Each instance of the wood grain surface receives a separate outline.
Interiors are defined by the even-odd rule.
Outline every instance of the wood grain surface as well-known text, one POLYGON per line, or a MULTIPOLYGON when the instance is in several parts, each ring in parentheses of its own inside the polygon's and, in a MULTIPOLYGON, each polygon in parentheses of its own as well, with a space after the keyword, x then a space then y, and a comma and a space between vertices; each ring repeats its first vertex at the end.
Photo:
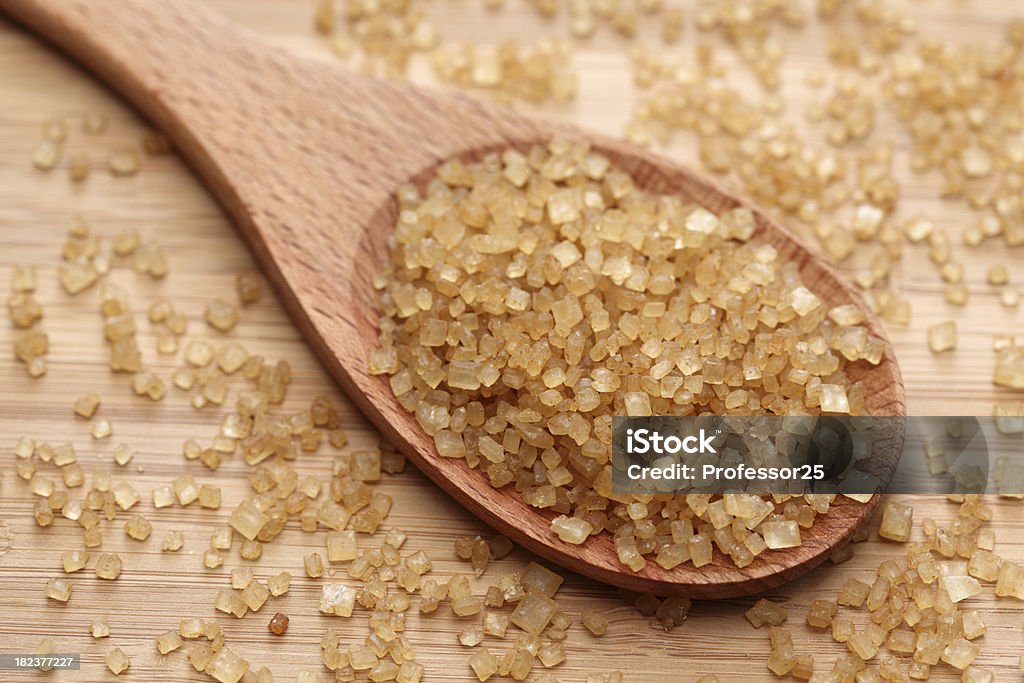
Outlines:
MULTIPOLYGON (((60 292, 55 276, 59 247, 72 214, 83 213, 103 236, 131 226, 160 241, 168 251, 172 275, 160 283, 117 267, 111 280, 131 287, 136 312, 165 295, 191 316, 189 337, 210 337, 200 313, 211 297, 232 297, 234 272, 254 266, 250 254, 205 190, 174 157, 148 160, 140 176, 113 180, 103 169, 104 156, 114 145, 135 143, 144 127, 133 113, 89 77, 20 30, 0 22, 0 261, 0 281, 5 291, 13 264, 36 263, 51 347, 49 375, 33 382, 9 355, 0 362, 0 463, 0 556, 0 652, 30 651, 44 634, 54 637, 60 651, 84 653, 83 673, 49 673, 47 680, 109 680, 101 656, 116 643, 134 659, 128 678, 159 681, 199 680, 180 653, 159 657, 152 639, 185 616, 215 617, 224 625, 229 642, 256 666, 270 665, 280 680, 292 680, 299 669, 320 670, 318 639, 326 625, 340 626, 353 639, 363 637, 366 621, 329 619, 316 614, 319 586, 301 574, 301 555, 322 546, 322 538, 289 528, 255 565, 261 578, 286 568, 296 576, 290 595, 239 621, 212 611, 213 594, 227 584, 227 571, 238 564, 237 548, 221 570, 205 570, 200 559, 210 533, 247 492, 244 464, 231 458, 214 476, 196 467, 197 479, 224 487, 225 509, 216 513, 170 508, 153 515, 154 535, 145 545, 131 542, 114 523, 106 527, 104 548, 126 553, 126 569, 120 581, 100 585, 93 577, 72 576, 76 591, 67 606, 43 598, 43 580, 60 574, 59 552, 78 545, 81 534, 64 520, 43 531, 31 522, 31 496, 14 474, 12 448, 21 435, 75 443, 84 467, 117 470, 108 453, 121 440, 137 448, 144 471, 124 474, 144 493, 187 469, 179 450, 186 437, 211 438, 219 422, 218 411, 194 411, 174 388, 162 403, 151 404, 132 397, 126 377, 109 374, 94 291, 72 299, 60 292), (58 114, 72 118, 97 109, 112 115, 111 131, 97 139, 74 133, 68 148, 89 150, 94 174, 83 187, 70 186, 64 173, 38 174, 27 163, 44 120, 58 114), (93 442, 85 421, 72 417, 71 402, 88 389, 104 396, 101 414, 114 422, 113 439, 93 442), (159 537, 172 527, 186 530, 186 550, 173 558, 159 553, 159 537), (277 640, 264 627, 276 609, 293 617, 287 637, 277 640), (113 634, 108 641, 92 641, 87 623, 108 614, 113 634)), ((987 265, 1020 257, 993 246, 972 253, 966 276, 974 298, 964 311, 947 306, 924 253, 910 252, 902 281, 916 304, 911 327, 889 329, 906 380, 910 414, 988 414, 993 400, 1013 396, 992 386, 992 334, 1020 332, 1020 313, 1004 310, 983 282, 987 265), (933 358, 924 344, 926 326, 955 316, 960 322, 960 345, 955 353, 933 358)), ((587 672, 623 669, 630 681, 677 681, 714 671, 725 680, 766 680, 767 633, 752 630, 741 615, 751 601, 698 602, 685 625, 667 635, 616 598, 612 589, 572 576, 560 594, 570 612, 584 607, 608 610, 613 622, 605 639, 595 639, 575 625, 569 639, 569 659, 556 672, 563 681, 584 681, 587 672)), ((297 368, 285 410, 294 409, 325 392, 344 407, 344 420, 356 446, 374 444, 379 436, 336 390, 272 295, 248 310, 231 337, 269 358, 287 358, 297 368)), ((411 532, 410 547, 429 550, 440 576, 466 570, 450 550, 456 536, 489 531, 414 470, 385 482, 397 502, 388 522, 411 532)), ((576 54, 582 89, 573 107, 543 113, 617 135, 631 107, 628 63, 622 41, 601 35, 576 54)), ((829 667, 842 647, 800 624, 811 599, 832 596, 848 576, 865 576, 881 559, 901 555, 902 548, 872 538, 848 564, 824 567, 772 594, 791 608, 792 626, 804 650, 815 653, 817 667, 829 667)), ((208 4, 291 49, 328 59, 326 47, 310 33, 310 7, 285 0, 217 1, 208 4)), ((432 680, 469 680, 470 673, 454 634, 465 625, 444 609, 429 619, 410 613, 408 634, 432 680)), ((472 4, 450 2, 432 9, 445 35, 456 41, 489 41, 547 29, 516 3, 495 19, 472 4)), ((924 31, 952 39, 980 41, 1009 11, 1001 2, 911 4, 924 31)), ((993 600, 990 592, 970 602, 984 612, 989 628, 978 664, 1015 681, 1022 617, 1019 603, 993 600)), ((907 211, 923 210, 953 229, 970 217, 960 206, 935 200, 936 179, 903 175, 907 211)), ((790 47, 784 66, 788 96, 807 99, 800 74, 822 61, 821 35, 812 28, 790 47)), ((1020 506, 998 501, 994 523, 1003 555, 1024 560, 1020 506)), ((918 516, 950 522, 956 509, 942 500, 919 497, 913 500, 918 516)), ((148 365, 167 373, 178 361, 157 358, 147 324, 141 324, 140 343, 148 365)), ((299 459, 301 472, 327 476, 329 456, 299 459)), ((520 569, 529 556, 519 551, 497 565, 498 572, 520 569)), ((694 157, 683 143, 672 151, 684 163, 694 157)), ((10 346, 11 330, 2 328, 0 346, 10 346)), ((35 680, 39 674, 16 674, 10 680, 35 680)), ((420 64, 413 72, 418 80, 429 80, 420 64)), ((958 678, 937 668, 937 680, 958 678)))
MULTIPOLYGON (((687 563, 668 572, 653 562, 637 573, 621 565, 609 534, 582 545, 563 543, 550 530, 550 515, 529 506, 517 494, 493 489, 483 471, 437 455, 434 442, 395 398, 385 377, 369 375, 366 361, 377 344, 378 296, 371 282, 386 260, 386 239, 396 220, 394 193, 410 177, 425 186, 439 161, 457 156, 479 158, 494 149, 517 147, 523 151, 556 135, 585 138, 649 192, 680 194, 718 214, 737 207, 740 200, 699 174, 621 142, 582 134, 561 122, 551 124, 469 98, 448 96, 364 77, 349 70, 300 57, 239 31, 220 15, 183 0, 125 5, 118 0, 21 0, 7 5, 18 19, 89 67, 158 125, 229 213, 312 349, 345 392, 379 430, 441 488, 509 539, 568 569, 627 590, 710 599, 759 593, 792 579, 824 561, 832 549, 849 539, 880 499, 864 505, 840 499, 829 516, 805 532, 801 546, 765 555, 742 569, 718 552, 712 564, 698 569, 687 563)), ((758 238, 776 248, 780 259, 798 266, 803 282, 832 306, 851 304, 864 309, 866 329, 885 340, 885 332, 856 289, 777 222, 757 211, 758 238)), ((891 345, 887 345, 880 364, 852 363, 848 375, 865 384, 868 410, 875 415, 904 415, 905 393, 891 345)), ((891 469, 898 457, 903 439, 880 441, 873 456, 881 469, 891 469)))

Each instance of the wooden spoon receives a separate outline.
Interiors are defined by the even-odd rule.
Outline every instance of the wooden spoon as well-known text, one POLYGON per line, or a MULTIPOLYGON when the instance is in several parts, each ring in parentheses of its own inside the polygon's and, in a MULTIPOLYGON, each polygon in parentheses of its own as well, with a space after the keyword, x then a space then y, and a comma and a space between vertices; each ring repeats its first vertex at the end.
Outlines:
MULTIPOLYGON (((401 449, 423 472, 468 509, 520 545, 568 569, 623 588, 663 595, 719 598, 756 593, 786 582, 821 562, 865 520, 880 496, 865 505, 842 498, 804 534, 801 547, 766 553, 741 570, 716 553, 714 563, 697 570, 688 564, 667 572, 651 561, 639 574, 620 565, 607 533, 579 546, 562 543, 549 530, 549 517, 526 505, 516 494, 494 490, 479 471, 437 455, 432 441, 397 403, 384 379, 367 375, 367 356, 376 343, 377 298, 370 279, 385 258, 385 238, 396 220, 395 191, 401 183, 424 180, 440 161, 456 156, 471 158, 511 146, 524 149, 558 134, 589 141, 648 192, 685 194, 714 212, 735 207, 743 202, 692 171, 616 140, 583 133, 567 125, 542 122, 461 96, 428 92, 405 84, 371 79, 333 66, 302 59, 261 42, 199 6, 178 0, 0 0, 0 9, 59 46, 96 72, 166 133, 232 217, 305 336, 341 387, 391 442, 401 449)), ((883 328, 854 291, 783 228, 758 211, 759 237, 799 266, 804 282, 830 305, 852 303, 865 310, 867 329, 885 340, 883 328)), ((854 364, 852 375, 866 383, 871 414, 904 415, 905 399, 901 376, 888 341, 883 361, 875 368, 854 364)), ((895 459, 903 442, 901 436, 875 457, 895 459)))

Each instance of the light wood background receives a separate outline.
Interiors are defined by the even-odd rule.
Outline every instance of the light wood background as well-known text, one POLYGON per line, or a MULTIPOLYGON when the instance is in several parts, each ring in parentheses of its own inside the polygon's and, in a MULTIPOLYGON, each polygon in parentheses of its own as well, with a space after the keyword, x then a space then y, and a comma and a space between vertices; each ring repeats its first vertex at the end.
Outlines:
MULTIPOLYGON (((328 625, 355 641, 366 635, 365 617, 332 620, 316 613, 320 582, 303 577, 301 555, 322 548, 323 536, 304 534, 292 525, 254 565, 261 580, 286 568, 295 576, 292 592, 239 621, 212 610, 215 591, 227 586, 229 569, 240 564, 236 546, 222 569, 205 570, 201 558, 211 532, 249 490, 240 458, 229 458, 215 476, 179 455, 186 438, 210 439, 216 432, 220 410, 194 411, 176 388, 159 404, 133 397, 126 376, 113 376, 107 368, 95 290, 70 299, 55 282, 60 246, 72 215, 82 213, 104 237, 130 226, 165 245, 172 273, 157 283, 120 264, 110 279, 131 288, 137 314, 164 295, 190 316, 189 337, 221 339, 200 320, 204 304, 215 296, 234 298, 233 274, 254 264, 221 212, 182 164, 172 157, 149 160, 134 179, 111 179, 102 166, 110 148, 136 142, 145 125, 92 78, 17 28, 0 20, 0 290, 6 293, 13 264, 36 264, 51 347, 47 377, 31 381, 8 351, 0 359, 0 652, 30 652, 42 636, 54 637, 59 652, 82 652, 82 672, 3 674, 3 680, 111 680, 101 658, 116 644, 133 658, 126 679, 154 681, 208 680, 194 673, 181 652, 161 658, 152 639, 187 615, 218 619, 231 645, 257 668, 267 664, 281 681, 293 680, 300 669, 320 670, 318 639, 328 625), (42 531, 31 520, 32 495, 14 473, 13 446, 22 435, 75 445, 85 470, 107 469, 129 480, 146 495, 136 510, 151 516, 155 532, 145 544, 132 541, 121 532, 123 519, 104 525, 104 550, 123 553, 126 568, 118 582, 98 582, 90 569, 70 577, 75 592, 66 606, 44 599, 43 582, 61 574, 59 553, 81 545, 80 529, 63 519, 42 531), (73 123, 68 149, 88 151, 95 169, 87 184, 71 187, 64 172, 36 173, 28 163, 43 121, 59 114, 73 123), (224 507, 218 512, 173 507, 154 513, 148 492, 185 471, 224 488, 224 507), (90 438, 87 422, 72 416, 72 400, 88 390, 104 397, 99 415, 114 422, 114 438, 99 442, 90 438), (113 121, 105 136, 90 139, 78 132, 78 116, 91 111, 107 112, 113 121), (160 553, 160 539, 168 529, 183 529, 187 546, 175 556, 160 553), (264 626, 276 610, 292 617, 286 638, 271 637, 264 626), (109 452, 122 441, 140 452, 128 468, 115 467, 109 452), (96 642, 88 634, 88 623, 107 615, 112 637, 96 642)), ((963 254, 973 301, 963 310, 943 303, 941 285, 922 250, 909 249, 901 282, 915 304, 910 328, 892 330, 913 414, 990 414, 993 401, 1015 397, 992 386, 991 335, 1021 333, 1022 312, 1003 308, 984 280, 987 265, 1018 261, 1021 255, 994 244, 963 254), (934 358, 925 347, 925 327, 954 317, 961 327, 957 351, 934 358)), ((696 603, 686 624, 668 634, 616 598, 614 590, 570 576, 559 596, 572 614, 585 607, 606 611, 612 623, 604 639, 593 638, 576 623, 570 633, 568 660, 555 671, 563 682, 584 681, 587 673, 624 670, 630 682, 693 680, 699 673, 715 672, 724 680, 773 680, 765 667, 768 633, 750 628, 742 615, 752 600, 696 603)), ((375 444, 376 434, 339 394, 305 347, 272 294, 247 310, 230 337, 270 359, 287 358, 296 372, 284 410, 297 410, 318 394, 328 394, 340 405, 354 446, 375 444)), ((388 523, 409 531, 408 549, 425 548, 435 559, 434 572, 442 577, 467 570, 450 549, 457 536, 489 532, 411 468, 382 485, 396 500, 388 523)), ((633 103, 626 43, 604 32, 576 52, 581 93, 572 107, 543 111, 611 134, 620 132, 633 103)), ((831 597, 851 575, 866 579, 881 560, 902 555, 902 548, 873 538, 847 564, 824 567, 770 595, 789 607, 798 649, 815 654, 816 668, 829 669, 843 647, 802 624, 810 600, 831 597)), ((469 0, 443 0, 430 8, 444 36, 454 41, 490 42, 526 35, 564 35, 558 24, 542 24, 517 0, 494 17, 469 0)), ((311 31, 311 6, 292 0, 209 0, 233 19, 290 48, 329 60, 327 48, 311 31)), ((923 34, 983 43, 1001 29, 1012 8, 998 0, 910 2, 923 34)), ((472 678, 455 635, 465 624, 444 608, 426 619, 410 610, 407 634, 427 668, 427 680, 464 681, 472 678)), ((994 599, 989 590, 966 605, 981 610, 989 627, 977 665, 996 670, 998 680, 1021 680, 1016 658, 1023 652, 1021 603, 994 599)), ((787 40, 784 95, 797 106, 814 96, 803 83, 802 73, 823 62, 822 31, 813 26, 787 40)), ((903 175, 904 210, 924 212, 956 235, 972 216, 961 204, 935 199, 936 178, 903 175)), ((1020 504, 993 500, 999 553, 1024 561, 1020 504)), ((167 377, 181 359, 158 358, 148 323, 138 316, 145 363, 167 377)), ((951 522, 957 509, 939 498, 915 497, 916 516, 951 522)), ((297 461, 301 473, 328 477, 331 457, 328 449, 297 461)), ((484 578, 521 568, 529 558, 518 550, 484 578)), ((883 122, 875 140, 888 136, 900 149, 903 139, 883 122)), ((692 146, 680 142, 670 153, 692 161, 692 146)), ((429 81, 429 67, 420 62, 412 69, 415 80, 429 81)), ((0 325, 0 348, 11 348, 12 330, 0 325)), ((935 680, 959 680, 950 669, 936 666, 935 680)), ((688 58, 693 29, 685 36, 679 59, 688 58)), ((508 647, 487 638, 493 651, 508 647)))

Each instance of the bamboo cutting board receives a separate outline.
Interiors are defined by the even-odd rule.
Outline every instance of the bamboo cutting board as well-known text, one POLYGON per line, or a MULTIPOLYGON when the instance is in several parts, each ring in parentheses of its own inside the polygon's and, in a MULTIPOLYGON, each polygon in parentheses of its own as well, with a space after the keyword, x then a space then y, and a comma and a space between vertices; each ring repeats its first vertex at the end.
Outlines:
MULTIPOLYGON (((323 549, 323 535, 304 534, 292 525, 254 565, 261 580, 286 569, 293 574, 292 592, 239 621, 212 610, 215 592, 228 586, 228 571, 241 563, 235 546, 221 569, 206 570, 201 556, 211 533, 249 490, 240 458, 229 458, 215 474, 181 458, 181 443, 192 436, 206 442, 217 432, 221 411, 193 409, 174 387, 159 404, 133 397, 126 377, 108 371, 95 290, 70 299, 55 282, 59 250, 72 215, 82 213, 107 238, 130 226, 159 241, 167 251, 172 274, 158 282, 118 266, 110 279, 131 289, 137 315, 158 297, 168 297, 191 318, 188 337, 226 341, 201 322, 202 307, 214 297, 234 299, 234 273, 254 266, 242 243, 203 189, 173 156, 146 160, 142 174, 129 179, 112 179, 103 167, 110 148, 136 143, 144 127, 128 109, 81 71, 15 27, 0 21, 0 287, 6 293, 14 264, 36 264, 51 347, 48 375, 32 381, 8 352, 0 360, 0 652, 30 652, 44 635, 54 638, 59 652, 82 652, 83 671, 49 673, 45 681, 112 680, 101 659, 116 644, 133 659, 125 680, 170 681, 209 680, 193 672, 181 651, 161 658, 152 640, 187 616, 213 618, 223 625, 229 644, 257 667, 269 665, 279 680, 290 681, 302 669, 321 671, 319 637, 331 625, 356 642, 367 634, 364 613, 347 620, 318 615, 319 582, 303 576, 301 555, 323 549), (42 583, 61 574, 59 553, 80 546, 80 530, 60 518, 50 529, 38 529, 31 518, 32 497, 13 471, 13 447, 22 434, 56 443, 73 441, 85 470, 106 469, 130 481, 145 495, 137 509, 151 518, 155 532, 145 544, 132 541, 121 532, 123 518, 104 526, 104 550, 122 553, 126 568, 117 582, 98 582, 90 569, 70 577, 75 591, 66 606, 45 600, 42 583), (95 168, 87 184, 71 187, 64 172, 36 173, 28 163, 43 121, 59 114, 73 122, 68 150, 87 150, 95 168), (176 506, 155 512, 148 492, 186 471, 224 490, 224 507, 214 512, 176 506), (104 397, 99 415, 112 420, 115 436, 100 442, 89 437, 88 423, 72 415, 71 402, 87 390, 104 397), (94 110, 108 113, 113 121, 105 136, 90 139, 78 132, 77 117, 94 110), (187 545, 175 556, 159 552, 160 538, 169 529, 183 529, 187 545), (109 453, 121 441, 139 451, 127 469, 114 466, 109 453), (276 610, 292 617, 286 637, 273 637, 265 626, 276 610), (107 615, 112 637, 96 642, 87 631, 91 620, 107 615)), ((627 681, 680 681, 713 671, 723 680, 773 680, 765 667, 768 634, 752 629, 742 616, 752 600, 696 603, 686 624, 667 634, 617 598, 613 589, 570 576, 559 595, 564 608, 578 618, 567 641, 568 660, 554 671, 562 682, 584 681, 588 673, 623 670, 627 681), (582 607, 606 612, 612 621, 605 638, 592 638, 577 622, 582 607)), ((983 282, 988 265, 1021 258, 993 245, 971 252, 966 277, 974 298, 964 310, 945 305, 940 284, 924 253, 908 249, 903 282, 914 302, 914 321, 908 329, 890 329, 903 369, 912 414, 990 414, 992 402, 1013 395, 992 386, 991 335, 1021 331, 1022 313, 1003 308, 983 282), (957 351, 934 358, 925 347, 925 327, 955 317, 961 328, 957 351)), ((288 358, 296 372, 283 410, 296 411, 322 393, 340 404, 353 447, 376 445, 377 436, 338 392, 306 348, 271 293, 243 312, 241 323, 228 337, 269 359, 288 358)), ((456 537, 490 532, 411 468, 381 485, 396 501, 387 523, 410 533, 406 549, 429 551, 439 577, 469 571, 450 549, 456 537)), ((601 34, 575 54, 581 94, 570 108, 544 111, 607 133, 619 133, 632 105, 629 65, 623 41, 601 34)), ((868 578, 881 560, 902 555, 904 549, 873 537, 846 564, 824 567, 770 595, 788 606, 798 651, 814 653, 817 670, 828 670, 843 648, 802 623, 811 599, 832 597, 848 577, 868 578)), ((454 42, 487 42, 542 33, 564 33, 537 21, 523 3, 511 2, 502 15, 490 16, 474 3, 458 0, 431 7, 441 33, 454 42)), ((327 48, 311 31, 311 7, 286 0, 216 0, 212 3, 236 20, 293 49, 327 58, 327 48)), ((472 680, 456 632, 473 621, 457 620, 446 607, 425 618, 410 610, 406 633, 434 681, 472 680)), ((976 43, 1000 28, 1009 11, 1004 3, 935 1, 909 4, 924 33, 976 43)), ((996 671, 998 680, 1017 680, 1024 609, 1019 602, 994 600, 990 589, 968 605, 979 609, 989 627, 977 665, 996 671)), ((807 101, 801 73, 823 63, 823 33, 812 26, 788 43, 784 65, 787 102, 807 101)), ((905 210, 923 211, 955 232, 971 217, 960 205, 934 199, 937 180, 902 174, 905 210)), ((1024 561, 1024 525, 1019 504, 997 502, 994 523, 1002 556, 1024 561)), ((158 358, 149 326, 139 314, 139 341, 147 365, 166 377, 181 359, 158 358)), ((913 498, 916 520, 931 515, 941 524, 955 519, 956 508, 940 499, 913 498)), ((296 461, 300 473, 328 478, 332 457, 326 449, 296 461)), ((495 564, 477 588, 502 572, 520 570, 530 558, 520 551, 495 564)), ((693 159, 693 147, 681 142, 671 152, 682 160, 693 159)), ((11 348, 12 329, 0 325, 0 348, 11 348)), ((3 680, 39 680, 41 673, 3 674, 3 680)), ((936 667, 934 680, 958 680, 947 667, 936 667)), ((429 80, 428 67, 419 63, 412 72, 417 80, 429 80)), ((491 651, 503 652, 509 644, 487 638, 491 651)), ((686 35, 680 54, 689 57, 693 35, 686 35)))

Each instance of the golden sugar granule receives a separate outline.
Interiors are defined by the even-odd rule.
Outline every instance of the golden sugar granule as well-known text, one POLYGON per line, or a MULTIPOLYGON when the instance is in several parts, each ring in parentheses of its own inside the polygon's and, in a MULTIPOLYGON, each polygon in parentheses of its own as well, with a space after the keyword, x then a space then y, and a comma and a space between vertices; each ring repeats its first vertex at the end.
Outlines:
POLYGON ((927 331, 928 345, 932 353, 939 353, 953 349, 957 343, 957 327, 955 321, 948 321, 929 327, 927 331))
POLYGON ((37 144, 32 156, 32 163, 38 170, 45 171, 49 171, 56 167, 62 157, 63 151, 63 147, 61 143, 48 139, 44 139, 37 144))
POLYGON ((217 651, 206 665, 205 672, 221 683, 237 683, 249 670, 250 666, 247 660, 238 655, 230 647, 223 647, 217 651))
POLYGON ((251 271, 241 272, 236 275, 236 287, 240 303, 244 305, 249 305, 258 302, 262 295, 262 281, 259 274, 251 271))
POLYGON ((788 617, 788 613, 782 606, 765 599, 761 599, 750 608, 745 614, 746 618, 756 629, 766 624, 773 626, 780 626, 788 617))
POLYGON ((94 639, 109 637, 110 633, 109 623, 107 622, 106 618, 99 618, 90 623, 90 633, 94 639))
POLYGON ((73 550, 62 553, 62 564, 65 572, 70 573, 77 572, 85 567, 89 556, 88 553, 80 550, 73 550))
POLYGON ((184 537, 182 532, 177 530, 169 530, 165 535, 161 544, 161 550, 167 552, 176 552, 182 548, 184 544, 184 537))
POLYGON ((182 643, 181 637, 177 630, 171 630, 162 634, 156 638, 156 645, 159 652, 165 655, 181 647, 182 643))
POLYGON ((45 593, 46 597, 60 602, 67 602, 71 596, 72 590, 72 584, 64 579, 55 578, 48 580, 45 586, 45 593))
POLYGON ((108 158, 108 167, 112 175, 116 177, 123 177, 135 175, 138 172, 140 164, 140 158, 138 152, 133 149, 121 149, 111 152, 108 158))
POLYGON ((233 304, 219 299, 215 299, 208 304, 204 312, 204 318, 209 325, 221 332, 228 332, 234 327, 238 319, 238 314, 237 309, 233 304))
POLYGON ((114 553, 101 553, 98 558, 95 569, 98 578, 109 580, 114 580, 120 575, 122 567, 122 562, 120 557, 114 553))
POLYGON ((110 437, 113 433, 113 429, 109 420, 105 419, 99 419, 92 422, 91 432, 94 439, 104 439, 110 437))
POLYGON ((106 131, 109 124, 109 119, 107 115, 99 112, 91 112, 84 115, 82 122, 82 130, 89 135, 99 135, 106 131))
POLYGON ((104 659, 104 663, 113 674, 119 675, 130 667, 131 662, 127 655, 119 648, 115 647, 107 653, 104 659))
POLYGON ((879 530, 879 535, 883 538, 900 542, 908 542, 911 533, 913 516, 913 507, 889 501, 884 507, 882 520, 879 530))
POLYGON ((1005 285, 1009 280, 1009 273, 1006 265, 1002 264, 997 264, 997 265, 990 267, 987 272, 987 277, 988 283, 994 286, 1005 285))
POLYGON ((68 158, 68 175, 70 180, 75 183, 80 183, 85 181, 88 177, 91 169, 88 157, 85 153, 76 153, 68 158))

